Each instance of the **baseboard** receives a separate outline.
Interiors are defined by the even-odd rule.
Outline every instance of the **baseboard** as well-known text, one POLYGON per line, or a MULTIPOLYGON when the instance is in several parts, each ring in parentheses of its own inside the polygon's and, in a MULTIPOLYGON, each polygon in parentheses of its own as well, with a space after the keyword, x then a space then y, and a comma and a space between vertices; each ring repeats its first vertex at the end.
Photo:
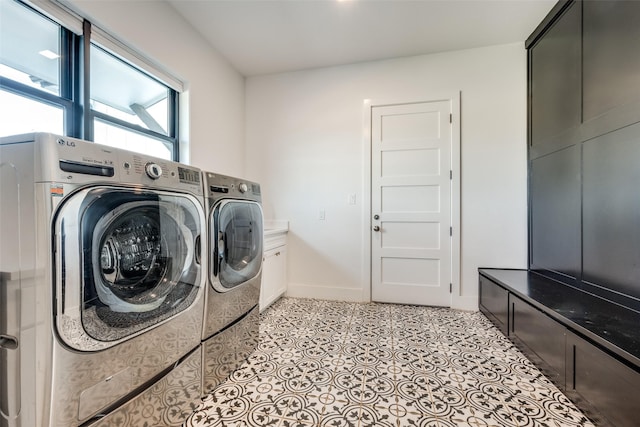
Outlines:
MULTIPOLYGON (((353 302, 370 302, 364 298, 364 293, 362 289, 354 288, 331 287, 293 283, 289 283, 285 296, 296 298, 307 298, 338 301, 353 302)), ((453 297, 451 308, 453 309, 467 311, 478 311, 478 295, 471 296, 453 297)))
POLYGON ((451 308, 453 309, 467 311, 478 311, 479 308, 478 297, 477 295, 473 296, 461 296, 453 297, 452 302, 451 308))
POLYGON ((358 288, 329 287, 303 284, 298 284, 289 282, 285 296, 299 298, 307 298, 338 301, 353 302, 366 302, 363 298, 363 290, 358 288))

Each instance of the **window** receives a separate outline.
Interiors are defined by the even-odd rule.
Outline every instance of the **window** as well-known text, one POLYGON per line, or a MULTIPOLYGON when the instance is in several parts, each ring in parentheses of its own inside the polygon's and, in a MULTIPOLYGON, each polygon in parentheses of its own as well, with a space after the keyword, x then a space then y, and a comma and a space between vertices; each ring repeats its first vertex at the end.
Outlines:
POLYGON ((68 73, 66 59, 74 47, 68 42, 74 38, 71 33, 52 21, 15 1, 2 1, 0 7, 0 118, 0 136, 38 131, 73 135, 71 111, 72 101, 72 92, 60 74, 68 73))
POLYGON ((13 1, 4 3, 0 17, 1 45, 0 53, 2 60, 1 75, 10 78, 28 86, 59 95, 60 77, 60 26, 13 1))
POLYGON ((64 112, 62 108, 50 105, 30 98, 25 96, 21 96, 5 90, 0 90, 0 116, 2 119, 0 122, 0 136, 5 136, 40 131, 48 132, 60 135, 64 133, 64 112))
POLYGON ((75 32, 55 22, 17 0, 0 0, 0 113, 3 119, 0 123, 0 136, 39 131, 71 136, 172 160, 179 160, 177 133, 178 95, 176 90, 150 75, 142 69, 125 60, 115 52, 95 43, 84 43, 80 28, 84 28, 86 34, 92 33, 90 23, 78 25, 75 32), (80 59, 83 55, 90 60, 86 71, 80 59), (82 88, 79 82, 86 82, 82 88))
POLYGON ((93 124, 94 130, 94 141, 101 144, 110 145, 119 148, 140 152, 167 159, 172 159, 173 151, 172 146, 159 140, 137 132, 127 129, 129 128, 114 125, 95 117, 93 124))
POLYGON ((90 95, 92 139, 96 142, 143 152, 167 159, 174 158, 175 137, 172 123, 173 99, 172 90, 148 75, 92 43, 90 50, 91 71, 90 76, 90 95))

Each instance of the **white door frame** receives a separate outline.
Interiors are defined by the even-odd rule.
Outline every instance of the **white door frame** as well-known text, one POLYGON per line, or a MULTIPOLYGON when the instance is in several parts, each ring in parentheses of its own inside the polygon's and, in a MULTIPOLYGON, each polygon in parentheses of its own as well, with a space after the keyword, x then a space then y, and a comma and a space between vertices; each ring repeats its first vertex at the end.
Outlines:
POLYGON ((370 302, 372 290, 371 257, 372 252, 371 241, 372 214, 371 199, 371 165, 372 109, 376 107, 438 101, 450 101, 452 108, 452 148, 451 153, 452 161, 451 200, 451 224, 453 231, 451 245, 451 268, 452 294, 451 307, 456 306, 456 301, 460 296, 460 278, 461 256, 460 246, 461 238, 461 200, 460 185, 461 181, 460 158, 461 149, 460 116, 460 92, 453 92, 442 96, 426 95, 422 99, 408 100, 364 100, 363 113, 363 183, 362 219, 363 229, 362 253, 363 301, 370 302))

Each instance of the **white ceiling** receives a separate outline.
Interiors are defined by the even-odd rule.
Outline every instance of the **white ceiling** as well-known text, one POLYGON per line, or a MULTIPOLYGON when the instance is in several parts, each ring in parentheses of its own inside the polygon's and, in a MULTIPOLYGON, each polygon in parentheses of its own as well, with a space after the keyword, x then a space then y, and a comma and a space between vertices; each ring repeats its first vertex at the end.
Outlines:
POLYGON ((169 0, 170 4, 245 76, 273 73, 440 52, 524 41, 552 8, 557 0, 304 0, 169 0))

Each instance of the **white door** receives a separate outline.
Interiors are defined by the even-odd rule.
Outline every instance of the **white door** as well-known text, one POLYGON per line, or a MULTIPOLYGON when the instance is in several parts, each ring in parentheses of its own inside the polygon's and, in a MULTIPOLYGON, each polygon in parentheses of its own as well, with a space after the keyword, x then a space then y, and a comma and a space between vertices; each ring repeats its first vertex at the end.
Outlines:
POLYGON ((371 151, 372 155, 371 174, 372 228, 371 232, 372 258, 372 301, 440 306, 451 305, 451 195, 452 131, 451 117, 452 107, 450 100, 397 105, 372 107, 371 151))

